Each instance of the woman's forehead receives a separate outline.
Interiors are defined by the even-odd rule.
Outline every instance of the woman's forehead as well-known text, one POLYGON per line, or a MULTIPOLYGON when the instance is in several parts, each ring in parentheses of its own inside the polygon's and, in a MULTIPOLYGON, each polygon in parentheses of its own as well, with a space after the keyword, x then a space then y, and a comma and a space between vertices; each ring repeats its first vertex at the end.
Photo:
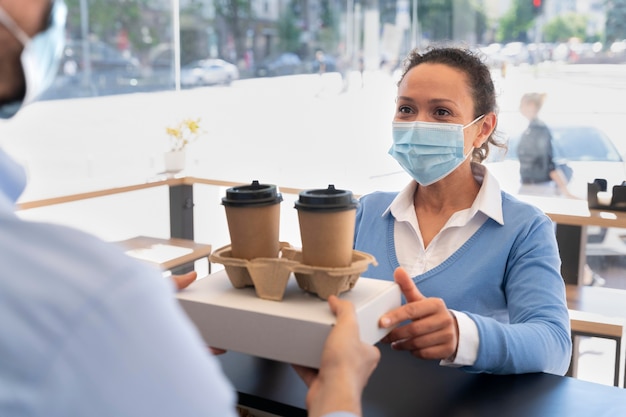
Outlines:
POLYGON ((436 99, 453 101, 459 104, 468 102, 471 107, 473 103, 471 92, 468 83, 468 76, 462 71, 444 64, 422 63, 409 70, 398 86, 398 96, 410 97, 415 100, 427 99, 429 100, 436 99))

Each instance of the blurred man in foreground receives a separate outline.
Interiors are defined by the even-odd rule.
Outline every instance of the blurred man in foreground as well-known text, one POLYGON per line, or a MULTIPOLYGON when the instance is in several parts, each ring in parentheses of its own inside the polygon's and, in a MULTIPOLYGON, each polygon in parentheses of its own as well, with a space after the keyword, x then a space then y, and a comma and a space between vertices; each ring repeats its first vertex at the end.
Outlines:
MULTIPOLYGON (((0 329, 0 416, 152 416, 235 416, 235 392, 223 374, 218 361, 209 353, 197 331, 182 311, 173 295, 175 288, 171 281, 164 281, 159 271, 126 256, 121 249, 77 230, 58 225, 23 221, 14 213, 15 203, 26 185, 24 170, 0 149, 0 329)), ((0 118, 9 119, 46 89, 56 73, 65 35, 64 28, 67 10, 63 1, 37 0, 0 0, 0 118)), ((352 416, 361 414, 360 398, 362 391, 380 356, 376 348, 360 342, 354 309, 350 303, 331 296, 329 304, 338 321, 327 340, 320 371, 296 368, 309 387, 307 405, 311 416, 352 416)), ((189 285, 190 279, 176 282, 179 287, 189 285)))

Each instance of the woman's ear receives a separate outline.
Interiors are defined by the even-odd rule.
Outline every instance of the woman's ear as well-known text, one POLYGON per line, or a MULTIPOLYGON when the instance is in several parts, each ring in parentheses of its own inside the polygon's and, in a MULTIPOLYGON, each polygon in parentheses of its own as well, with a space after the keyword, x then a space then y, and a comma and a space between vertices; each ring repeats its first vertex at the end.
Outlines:
POLYGON ((494 130, 497 124, 497 117, 494 112, 490 112, 485 115, 482 120, 477 123, 480 129, 476 138, 473 144, 475 148, 480 148, 488 139, 494 130))

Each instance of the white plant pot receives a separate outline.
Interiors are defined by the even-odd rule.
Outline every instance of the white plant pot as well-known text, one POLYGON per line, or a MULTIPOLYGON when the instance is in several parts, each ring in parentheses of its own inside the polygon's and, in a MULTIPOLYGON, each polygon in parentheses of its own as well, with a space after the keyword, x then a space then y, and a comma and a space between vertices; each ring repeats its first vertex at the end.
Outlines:
POLYGON ((185 150, 180 150, 178 151, 169 151, 164 154, 164 164, 166 172, 177 172, 183 170, 185 167, 185 160, 186 154, 185 150))

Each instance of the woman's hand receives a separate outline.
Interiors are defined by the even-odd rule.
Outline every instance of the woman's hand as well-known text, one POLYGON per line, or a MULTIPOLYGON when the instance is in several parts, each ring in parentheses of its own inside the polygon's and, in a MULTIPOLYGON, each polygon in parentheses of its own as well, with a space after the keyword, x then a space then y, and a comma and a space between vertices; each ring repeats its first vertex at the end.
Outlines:
POLYGON ((397 268, 394 272, 394 280, 400 287, 407 301, 404 305, 389 312, 382 316, 379 323, 381 328, 390 328, 410 319, 410 322, 393 329, 382 341, 386 343, 391 343, 393 349, 410 351, 414 356, 425 359, 453 360, 457 351, 459 335, 458 325, 454 316, 447 308, 443 300, 438 298, 428 298, 422 295, 406 271, 402 268, 397 268))

